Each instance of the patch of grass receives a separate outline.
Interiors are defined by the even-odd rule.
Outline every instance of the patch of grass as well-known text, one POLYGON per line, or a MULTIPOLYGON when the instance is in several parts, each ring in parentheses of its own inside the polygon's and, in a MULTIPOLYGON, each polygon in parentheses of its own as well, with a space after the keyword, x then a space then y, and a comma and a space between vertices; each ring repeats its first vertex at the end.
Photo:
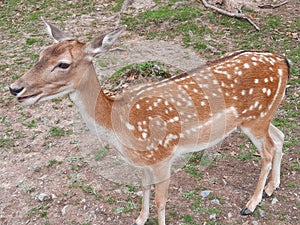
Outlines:
POLYGON ((102 80, 102 84, 106 90, 108 90, 112 93, 120 93, 125 87, 140 84, 138 83, 152 82, 159 81, 170 77, 183 71, 161 63, 156 61, 146 61, 146 62, 129 65, 123 67, 113 74, 113 75, 102 80))
POLYGON ((35 120, 31 120, 29 121, 23 122, 24 125, 29 128, 36 128, 37 126, 37 122, 35 120))
POLYGON ((112 7, 111 8, 112 11, 117 12, 121 10, 124 0, 117 0, 117 3, 112 7))
POLYGON ((192 165, 188 164, 184 166, 185 171, 190 174, 198 178, 202 179, 203 177, 203 173, 198 170, 197 166, 192 165))
POLYGON ((109 151, 109 146, 107 145, 103 147, 95 153, 95 159, 96 161, 100 161, 103 160, 108 153, 109 151))
POLYGON ((137 191, 135 186, 129 185, 127 185, 123 192, 127 194, 135 193, 137 191))
POLYGON ((254 152, 248 151, 246 152, 244 152, 237 155, 235 157, 243 161, 250 160, 252 160, 257 161, 261 159, 257 156, 252 153, 254 152))
POLYGON ((293 182, 287 182, 286 185, 287 187, 292 188, 299 188, 299 185, 293 182))
POLYGON ((174 220, 178 220, 179 218, 178 212, 175 210, 169 210, 169 216, 174 220))
POLYGON ((195 199, 199 197, 196 192, 197 191, 191 190, 187 190, 189 191, 184 192, 182 195, 183 198, 188 199, 195 199))
POLYGON ((289 168, 289 170, 296 171, 300 171, 300 162, 296 159, 295 159, 290 163, 289 168))
POLYGON ((62 164, 63 162, 62 161, 58 161, 54 159, 52 160, 50 160, 47 166, 47 167, 52 168, 56 165, 62 164))
POLYGON ((137 208, 135 204, 136 203, 131 202, 127 202, 126 201, 125 206, 120 207, 116 207, 115 210, 116 213, 127 213, 131 212, 137 208))
POLYGON ((50 100, 53 101, 51 102, 58 103, 62 101, 62 99, 60 98, 55 98, 50 100))
POLYGON ((67 133, 66 132, 63 128, 53 127, 51 129, 50 127, 49 134, 52 136, 63 136, 67 133))
POLYGON ((14 140, 10 138, 6 138, 0 137, 0 148, 4 150, 6 150, 12 147, 14 147, 14 140))
POLYGON ((49 208, 48 203, 43 203, 31 209, 26 213, 30 216, 32 216, 38 214, 42 217, 45 217, 47 214, 46 210, 50 209, 49 208))
POLYGON ((103 195, 99 193, 90 185, 84 185, 82 180, 78 179, 78 178, 77 174, 73 173, 74 174, 70 174, 71 183, 69 184, 69 188, 77 188, 81 189, 83 193, 87 194, 92 195, 94 196, 96 200, 102 199, 103 197, 103 195))
POLYGON ((196 223, 196 222, 193 217, 194 216, 192 216, 188 214, 187 214, 183 216, 183 219, 184 223, 182 224, 187 225, 196 225, 199 223, 196 223))
POLYGON ((195 7, 187 6, 174 9, 171 4, 167 6, 162 6, 161 8, 154 10, 146 11, 142 13, 137 17, 130 17, 130 16, 123 18, 123 22, 128 25, 128 29, 138 31, 141 35, 145 35, 149 38, 152 39, 156 37, 167 37, 171 38, 179 34, 186 33, 185 36, 191 31, 196 34, 199 34, 198 26, 195 21, 195 19, 200 17, 203 14, 201 9, 195 7), (150 29, 155 26, 157 29, 150 29))
POLYGON ((115 204, 116 200, 113 196, 109 196, 106 201, 108 204, 115 204))
POLYGON ((67 130, 67 131, 62 128, 56 127, 51 127, 48 133, 49 133, 50 136, 54 137, 58 137, 72 134, 73 131, 71 130, 67 130))

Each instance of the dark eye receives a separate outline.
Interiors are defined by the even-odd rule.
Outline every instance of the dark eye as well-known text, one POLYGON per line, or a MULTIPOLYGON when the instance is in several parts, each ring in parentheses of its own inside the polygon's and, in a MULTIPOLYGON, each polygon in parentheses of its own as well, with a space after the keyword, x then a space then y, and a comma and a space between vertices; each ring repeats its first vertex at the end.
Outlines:
POLYGON ((69 68, 70 64, 66 63, 60 63, 60 65, 59 63, 57 67, 62 68, 60 69, 65 69, 69 68))

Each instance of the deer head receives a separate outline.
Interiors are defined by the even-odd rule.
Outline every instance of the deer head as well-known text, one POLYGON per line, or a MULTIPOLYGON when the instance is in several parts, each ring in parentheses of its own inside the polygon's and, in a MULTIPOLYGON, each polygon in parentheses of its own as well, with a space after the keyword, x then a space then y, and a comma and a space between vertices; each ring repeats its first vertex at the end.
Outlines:
POLYGON ((54 44, 47 47, 40 53, 39 60, 28 72, 9 87, 12 94, 16 96, 19 102, 23 105, 30 105, 42 101, 55 98, 75 91, 79 83, 82 79, 86 79, 85 76, 89 72, 86 70, 94 70, 92 62, 93 58, 97 55, 105 52, 109 50, 117 39, 125 29, 127 27, 122 27, 114 30, 114 31, 99 36, 87 43, 82 43, 71 36, 61 31, 60 29, 44 20, 49 34, 54 39, 54 44))

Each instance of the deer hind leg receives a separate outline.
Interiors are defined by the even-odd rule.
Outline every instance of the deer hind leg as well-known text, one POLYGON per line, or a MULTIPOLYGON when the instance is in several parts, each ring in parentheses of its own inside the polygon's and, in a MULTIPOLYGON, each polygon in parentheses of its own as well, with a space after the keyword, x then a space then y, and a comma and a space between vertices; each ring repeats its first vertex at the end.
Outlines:
POLYGON ((136 220, 136 222, 132 225, 144 225, 146 222, 149 216, 149 211, 150 197, 151 179, 151 173, 148 168, 145 168, 143 172, 142 185, 142 191, 143 195, 142 200, 142 209, 139 216, 136 220))
POLYGON ((165 225, 165 208, 168 196, 168 190, 170 181, 170 177, 171 161, 167 161, 153 168, 153 173, 155 185, 155 202, 157 210, 158 216, 158 224, 161 225, 165 225))
POLYGON ((143 192, 142 209, 138 218, 133 225, 144 225, 148 218, 149 214, 150 189, 151 185, 155 183, 155 201, 158 213, 158 221, 159 225, 165 225, 165 208, 168 196, 168 190, 170 179, 170 170, 171 162, 167 161, 159 165, 156 165, 151 168, 144 169, 143 182, 143 192))
POLYGON ((155 199, 158 215, 158 224, 161 225, 165 225, 165 208, 168 196, 168 189, 170 181, 170 179, 168 179, 156 184, 155 189, 155 199))
POLYGON ((271 196, 275 190, 279 187, 280 181, 280 171, 282 154, 282 150, 284 139, 284 134, 277 128, 274 125, 270 124, 269 131, 270 136, 271 136, 273 141, 275 144, 275 149, 272 164, 271 176, 269 181, 264 190, 264 195, 267 196, 271 196))
MULTIPOLYGON (((242 215, 247 215, 252 213, 255 209, 262 199, 264 188, 274 160, 276 157, 278 158, 280 154, 276 153, 277 148, 275 147, 276 140, 273 140, 275 135, 274 132, 276 132, 272 124, 269 129, 264 129, 266 130, 261 129, 259 130, 255 129, 257 124, 252 124, 251 126, 241 127, 244 132, 251 140, 260 152, 262 159, 262 163, 261 170, 258 182, 255 190, 253 195, 241 212, 242 215)), ((273 169, 274 173, 273 179, 276 180, 278 176, 277 177, 278 170, 273 169)), ((270 127, 268 123, 266 127, 270 127)), ((275 163, 278 164, 278 162, 275 163)))

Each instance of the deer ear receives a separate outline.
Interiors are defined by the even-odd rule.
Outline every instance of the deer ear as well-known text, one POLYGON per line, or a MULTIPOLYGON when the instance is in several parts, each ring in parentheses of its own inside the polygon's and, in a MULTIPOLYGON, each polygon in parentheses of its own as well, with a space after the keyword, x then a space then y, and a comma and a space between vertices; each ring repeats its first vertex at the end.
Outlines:
POLYGON ((74 38, 67 34, 66 34, 58 28, 55 26, 47 22, 42 18, 41 18, 45 24, 47 29, 47 31, 51 38, 53 38, 54 42, 56 43, 60 41, 67 40, 74 40, 74 38))
POLYGON ((111 32, 104 35, 99 36, 88 42, 86 48, 86 52, 91 55, 94 56, 102 52, 105 52, 109 50, 121 34, 126 28, 126 26, 125 26, 118 28, 111 32))

